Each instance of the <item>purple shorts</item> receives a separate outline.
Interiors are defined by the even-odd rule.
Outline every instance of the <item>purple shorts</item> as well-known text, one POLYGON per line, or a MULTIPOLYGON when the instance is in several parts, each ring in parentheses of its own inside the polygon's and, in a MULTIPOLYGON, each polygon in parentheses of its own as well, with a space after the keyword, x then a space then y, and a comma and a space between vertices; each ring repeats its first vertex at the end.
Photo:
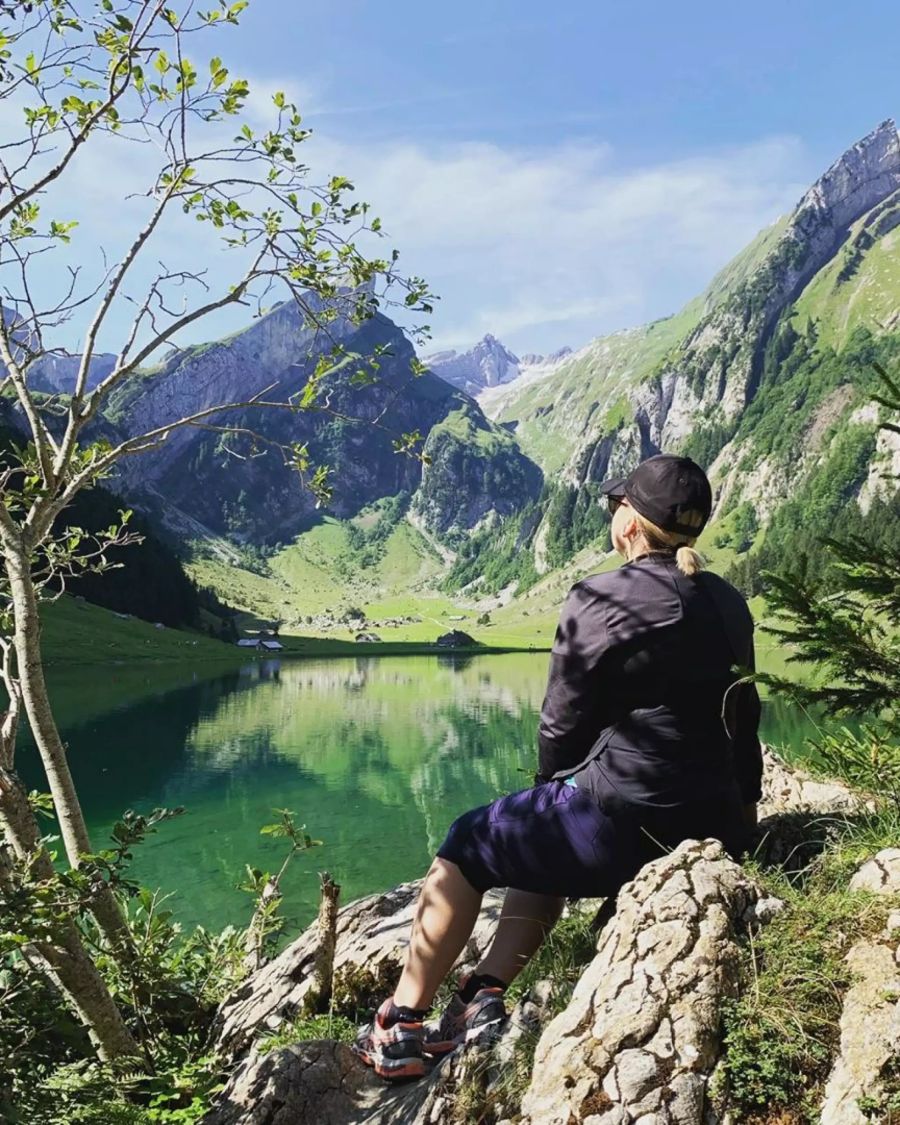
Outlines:
POLYGON ((481 893, 496 886, 562 897, 605 897, 613 895, 649 861, 665 853, 686 838, 719 838, 736 859, 746 844, 742 812, 737 794, 669 807, 634 806, 613 816, 603 810, 590 792, 563 781, 551 781, 497 800, 460 816, 452 825, 437 856, 456 864, 468 882, 481 893))
POLYGON ((551 781, 497 800, 460 816, 452 825, 437 855, 457 865, 468 882, 481 893, 492 887, 504 887, 542 894, 570 897, 595 897, 612 895, 639 870, 641 862, 627 832, 622 832, 588 792, 561 781, 551 781))

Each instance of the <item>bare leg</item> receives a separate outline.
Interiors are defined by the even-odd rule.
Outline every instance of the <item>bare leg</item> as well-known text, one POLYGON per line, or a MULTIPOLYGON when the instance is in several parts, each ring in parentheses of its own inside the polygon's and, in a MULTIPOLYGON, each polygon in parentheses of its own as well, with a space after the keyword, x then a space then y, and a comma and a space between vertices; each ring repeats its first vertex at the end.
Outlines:
POLYGON ((558 919, 564 906, 565 899, 515 890, 507 890, 496 933, 487 953, 475 972, 493 976, 509 984, 528 963, 558 919))
POLYGON ((475 926, 481 905, 482 895, 471 886, 454 863, 436 857, 427 875, 421 891, 403 971, 393 998, 395 1005, 419 1009, 429 1008, 440 985, 464 948, 475 926))

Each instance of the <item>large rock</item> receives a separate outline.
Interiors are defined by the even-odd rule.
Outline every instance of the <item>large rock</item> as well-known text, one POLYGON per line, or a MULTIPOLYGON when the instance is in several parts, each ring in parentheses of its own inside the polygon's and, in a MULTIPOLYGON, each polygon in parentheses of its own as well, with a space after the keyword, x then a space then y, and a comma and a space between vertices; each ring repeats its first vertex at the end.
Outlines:
POLYGON ((752 915, 760 896, 758 889, 715 841, 687 841, 668 856, 650 864, 620 892, 616 913, 600 934, 597 956, 583 974, 565 1011, 549 1024, 538 1043, 532 1080, 522 1104, 522 1125, 624 1125, 628 1123, 701 1125, 708 1079, 717 1058, 721 1002, 736 993, 739 961, 735 935, 752 915))
POLYGON ((900 894, 900 848, 888 848, 881 851, 861 866, 851 879, 850 891, 868 891, 878 894, 900 894))
MULTIPOLYGON (((865 1125, 873 1120, 890 1121, 883 1101, 891 1093, 896 1094, 896 1069, 900 1056, 900 947, 900 915, 894 911, 881 937, 859 941, 852 946, 846 957, 854 981, 845 996, 840 1024, 840 1046, 825 1092, 820 1119, 822 1125, 865 1125)), ((856 888, 885 893, 884 883, 877 884, 872 872, 884 871, 868 861, 850 884, 856 888)), ((889 849, 895 863, 900 854, 897 849, 889 849)))
POLYGON ((816 779, 801 768, 788 764, 776 756, 769 747, 764 747, 763 793, 759 806, 760 817, 767 817, 782 813, 834 813, 856 811, 865 805, 865 799, 841 782, 816 779))
POLYGON ((203 1119, 203 1125, 347 1125, 352 1121, 364 1120, 377 1103, 383 1090, 371 1072, 365 1069, 345 1044, 327 1040, 305 1042, 264 1054, 254 1051, 234 1075, 212 1109, 203 1119))
MULTIPOLYGON (((353 902, 339 912, 334 969, 334 999, 339 1007, 343 1002, 353 1007, 372 1005, 392 991, 401 968, 421 881, 414 881, 381 895, 373 895, 353 902)), ((314 988, 313 967, 318 938, 315 922, 275 959, 249 978, 220 1008, 215 1027, 216 1047, 233 1055, 243 1050, 258 1031, 271 1031, 302 1011, 314 988)), ((487 893, 479 920, 461 960, 463 964, 479 960, 491 938, 503 897, 501 892, 487 893)))

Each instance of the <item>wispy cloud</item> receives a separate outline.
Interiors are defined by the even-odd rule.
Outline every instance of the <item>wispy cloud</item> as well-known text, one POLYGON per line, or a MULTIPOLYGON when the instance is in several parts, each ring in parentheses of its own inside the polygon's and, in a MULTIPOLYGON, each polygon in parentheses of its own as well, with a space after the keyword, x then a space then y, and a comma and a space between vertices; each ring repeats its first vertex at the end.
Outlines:
POLYGON ((636 167, 621 167, 612 148, 602 143, 566 143, 530 150, 506 148, 495 144, 442 144, 336 145, 321 141, 311 147, 311 160, 346 170, 380 214, 408 270, 425 275, 443 298, 433 320, 436 347, 465 345, 486 331, 507 335, 509 343, 526 351, 584 343, 589 337, 671 312, 701 289, 716 271, 760 230, 795 203, 806 183, 804 148, 792 137, 775 137, 709 154, 636 167))

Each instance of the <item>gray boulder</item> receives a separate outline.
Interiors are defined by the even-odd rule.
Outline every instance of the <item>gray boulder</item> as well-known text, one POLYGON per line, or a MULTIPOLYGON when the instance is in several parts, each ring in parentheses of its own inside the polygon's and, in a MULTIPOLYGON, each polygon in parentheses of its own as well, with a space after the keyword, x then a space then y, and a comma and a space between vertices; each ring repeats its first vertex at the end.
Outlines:
POLYGON ((833 813, 857 811, 866 804, 865 799, 841 782, 814 778, 801 768, 785 763, 766 746, 763 752, 764 765, 762 798, 759 807, 760 817, 767 817, 785 813, 833 813))
POLYGON ((900 894, 900 848, 887 848, 879 852, 860 867, 851 880, 850 891, 867 891, 878 894, 900 894))
POLYGON ((203 1125, 342 1125, 364 1119, 377 1103, 380 1095, 379 1085, 345 1044, 327 1040, 306 1042, 264 1054, 254 1051, 237 1071, 216 1104, 203 1120, 203 1125))
POLYGON ((753 917, 760 890, 715 841, 686 841, 669 855, 648 865, 619 894, 616 913, 600 934, 597 955, 582 976, 567 1008, 547 1026, 537 1046, 532 1080, 522 1103, 522 1125, 606 1125, 636 1123, 643 1125, 702 1125, 708 1079, 716 1062, 722 1000, 736 993, 738 974, 736 935, 753 917))
POLYGON ((254 1049, 236 1071, 225 1090, 203 1120, 203 1125, 438 1125, 464 1125, 472 1101, 490 1096, 494 1110, 513 1113, 518 1108, 503 1101, 506 1074, 517 1062, 517 1051, 524 1036, 536 1033, 541 1016, 542 989, 538 988, 535 996, 517 1005, 502 1033, 492 1041, 475 1043, 436 1064, 423 1079, 413 1084, 386 1086, 361 1064, 347 1045, 326 1040, 305 1042, 265 1054, 254 1049))
POLYGON ((461 630, 452 630, 450 632, 440 635, 435 642, 439 647, 450 648, 473 647, 477 646, 478 642, 468 634, 461 630))

